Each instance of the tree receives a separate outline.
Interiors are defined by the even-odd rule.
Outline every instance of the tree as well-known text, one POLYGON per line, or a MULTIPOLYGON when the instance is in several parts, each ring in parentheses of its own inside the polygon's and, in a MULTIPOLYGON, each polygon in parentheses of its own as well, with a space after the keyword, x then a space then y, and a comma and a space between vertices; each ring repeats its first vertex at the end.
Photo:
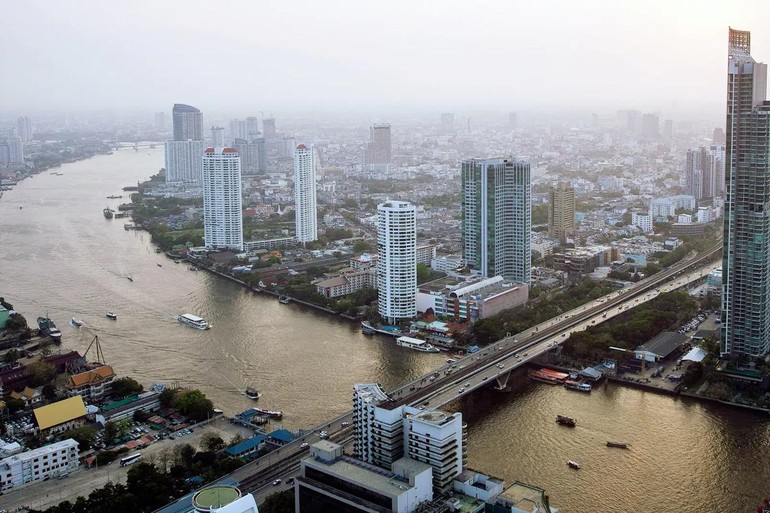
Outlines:
POLYGON ((206 431, 201 437, 199 444, 205 450, 211 452, 217 452, 225 448, 226 446, 225 442, 221 437, 210 431, 206 431))
MULTIPOLYGON (((166 473, 160 473, 156 467, 150 463, 140 462, 132 467, 128 472, 126 485, 128 490, 136 499, 136 504, 140 511, 153 511, 161 507, 167 503, 170 497, 175 496, 175 492, 172 479, 166 473)), ((114 511, 124 511, 121 508, 114 511)))
POLYGON ((44 385, 42 389, 42 395, 49 401, 53 401, 57 396, 55 387, 49 383, 49 384, 44 385))
POLYGON ((186 391, 179 396, 175 401, 175 405, 181 413, 197 421, 207 420, 213 412, 213 404, 201 391, 197 390, 186 391))
POLYGON ((83 452, 88 450, 92 445, 96 436, 96 430, 90 426, 83 425, 72 429, 64 433, 63 438, 71 438, 78 442, 80 451, 83 452))
POLYGON ((143 386, 131 377, 124 377, 113 381, 112 386, 112 394, 117 397, 122 398, 143 392, 143 386))
POLYGON ((3 357, 3 362, 13 364, 21 355, 20 351, 17 349, 9 349, 11 350, 7 351, 3 357))
POLYGON ((178 390, 179 389, 165 388, 159 395, 159 401, 162 406, 166 407, 170 407, 174 406, 178 390))
POLYGON ((22 400, 10 397, 4 400, 6 407, 10 413, 14 413, 22 410, 25 408, 25 404, 22 400))
POLYGON ((56 367, 53 363, 42 361, 37 361, 27 365, 27 370, 31 377, 30 384, 34 387, 40 386, 49 383, 56 376, 56 367))
POLYGON ((267 496, 263 504, 259 505, 259 511, 262 513, 293 513, 295 510, 295 504, 294 491, 293 490, 284 490, 267 496))

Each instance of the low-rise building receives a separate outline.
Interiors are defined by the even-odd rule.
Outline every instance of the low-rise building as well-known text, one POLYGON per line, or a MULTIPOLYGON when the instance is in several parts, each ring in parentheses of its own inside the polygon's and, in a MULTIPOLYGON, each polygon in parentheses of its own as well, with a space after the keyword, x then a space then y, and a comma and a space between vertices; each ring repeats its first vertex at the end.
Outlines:
POLYGON ((352 294, 365 288, 377 289, 377 277, 375 268, 357 269, 346 268, 338 272, 338 274, 314 281, 318 293, 328 298, 338 297, 352 294))
POLYGON ((26 407, 34 406, 38 404, 42 401, 43 397, 40 390, 26 386, 22 391, 18 392, 15 391, 10 394, 10 397, 22 401, 26 407))
POLYGON ((416 260, 417 264, 421 263, 430 266, 432 262, 432 260, 436 258, 437 245, 433 244, 426 244, 422 245, 418 245, 416 248, 416 260))
POLYGON ((79 454, 78 443, 71 438, 63 441, 5 458, 0 461, 0 491, 5 492, 11 489, 37 481, 60 475, 64 475, 77 468, 79 464, 79 454))
POLYGON ((632 215, 631 224, 640 228, 643 233, 649 233, 653 231, 653 216, 648 213, 644 213, 634 212, 632 215))
POLYGON ((553 265, 555 269, 564 271, 569 273, 590 274, 598 267, 608 266, 612 262, 618 259, 618 251, 614 248, 606 246, 588 246, 590 247, 572 248, 566 248, 553 254, 553 265))
POLYGON ((63 432, 81 425, 85 422, 86 410, 82 396, 77 395, 45 406, 37 408, 33 410, 34 417, 41 434, 45 435, 53 433, 63 432))
POLYGON ((527 302, 529 289, 527 285, 504 280, 502 276, 495 276, 487 279, 477 276, 470 278, 446 277, 426 283, 418 287, 416 302, 418 312, 423 313, 431 308, 436 316, 462 321, 467 320, 473 321, 491 316, 505 309, 513 308, 527 302))

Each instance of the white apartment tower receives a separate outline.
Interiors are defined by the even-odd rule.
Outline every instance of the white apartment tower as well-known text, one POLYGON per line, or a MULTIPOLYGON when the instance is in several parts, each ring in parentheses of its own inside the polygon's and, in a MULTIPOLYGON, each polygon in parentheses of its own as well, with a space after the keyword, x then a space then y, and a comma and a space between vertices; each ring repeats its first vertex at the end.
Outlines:
POLYGON ((390 200, 378 205, 377 236, 378 255, 377 272, 379 314, 390 323, 396 323, 400 320, 410 319, 416 316, 416 207, 408 202, 390 200))
POLYGON ((392 463, 403 456, 403 431, 402 408, 398 407, 389 409, 387 406, 388 396, 377 384, 354 384, 353 407, 354 414, 353 423, 355 431, 354 444, 354 452, 360 460, 388 469, 392 463))
POLYGON ((316 168, 313 145, 300 144, 294 152, 294 166, 295 170, 294 183, 296 216, 295 220, 297 241, 301 243, 311 242, 317 239, 316 168))
POLYGON ((210 148, 206 149, 203 158, 204 235, 205 247, 215 249, 233 249, 239 251, 243 251, 242 204, 240 159, 236 150, 232 148, 210 148))
POLYGON ((445 491, 451 487, 452 480, 463 471, 467 461, 466 446, 466 426, 462 420, 462 414, 458 412, 451 414, 436 410, 417 410, 416 413, 405 415, 404 424, 404 432, 406 448, 406 456, 429 465, 433 468, 433 482, 435 488, 445 491))

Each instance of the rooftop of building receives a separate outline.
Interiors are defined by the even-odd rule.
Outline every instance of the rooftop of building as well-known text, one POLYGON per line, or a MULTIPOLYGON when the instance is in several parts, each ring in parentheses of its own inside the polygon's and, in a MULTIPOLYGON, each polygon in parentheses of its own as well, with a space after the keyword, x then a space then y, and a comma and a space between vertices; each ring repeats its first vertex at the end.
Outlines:
POLYGON ((200 110, 190 105, 184 104, 174 104, 173 108, 173 112, 179 112, 196 113, 200 113, 200 110))
POLYGON ((17 461, 21 460, 25 461, 39 457, 52 452, 73 447, 78 447, 78 443, 72 438, 51 444, 8 457, 0 461, 1 462, 5 461, 6 462, 17 461))
POLYGON ((687 337, 683 334, 675 332, 663 332, 644 344, 641 345, 636 348, 637 351, 646 351, 657 355, 662 358, 666 357, 687 340, 687 337))
POLYGON ((503 491, 497 499, 510 502, 510 505, 515 507, 519 510, 527 512, 546 512, 550 510, 547 507, 547 497, 544 490, 521 482, 516 481, 515 483, 503 491))
POLYGON ((38 427, 42 430, 82 417, 86 416, 86 410, 82 396, 76 395, 67 399, 34 409, 33 411, 38 427))
POLYGON ((409 417, 410 420, 417 421, 437 426, 442 426, 452 422, 454 419, 454 414, 450 414, 439 410, 424 410, 409 417))
POLYGON ((242 495, 239 489, 234 486, 228 485, 214 485, 202 489, 193 496, 192 503, 195 508, 200 510, 207 511, 227 505, 239 499, 242 495))
POLYGON ((354 385, 354 391, 360 399, 366 402, 370 402, 374 401, 375 403, 388 400, 389 398, 387 394, 382 389, 378 383, 370 383, 368 384, 358 384, 354 385))
POLYGON ((112 367, 108 365, 98 367, 71 376, 68 382, 68 387, 78 387, 90 384, 94 384, 103 382, 115 376, 115 373, 112 367))

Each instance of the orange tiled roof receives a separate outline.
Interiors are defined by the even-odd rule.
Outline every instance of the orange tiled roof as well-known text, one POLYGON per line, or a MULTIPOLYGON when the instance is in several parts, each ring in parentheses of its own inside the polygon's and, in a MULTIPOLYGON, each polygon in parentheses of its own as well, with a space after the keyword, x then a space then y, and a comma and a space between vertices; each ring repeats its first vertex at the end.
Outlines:
POLYGON ((111 366, 105 365, 106 366, 99 367, 71 376, 68 383, 68 387, 75 388, 90 384, 98 383, 107 380, 115 375, 113 368, 111 366))

